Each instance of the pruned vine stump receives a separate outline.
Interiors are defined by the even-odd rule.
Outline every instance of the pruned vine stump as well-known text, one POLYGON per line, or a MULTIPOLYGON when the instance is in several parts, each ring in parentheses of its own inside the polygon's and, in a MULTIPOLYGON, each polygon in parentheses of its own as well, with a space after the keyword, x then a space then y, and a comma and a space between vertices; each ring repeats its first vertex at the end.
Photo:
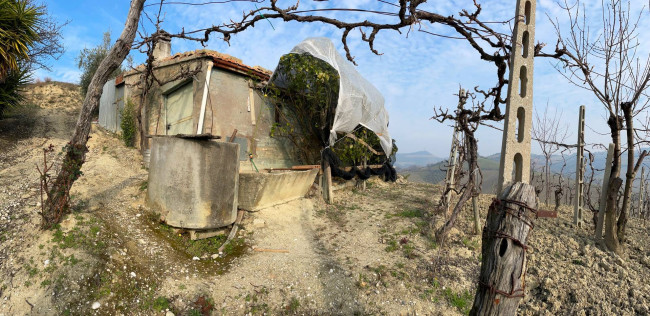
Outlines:
POLYGON ((537 208, 535 189, 531 184, 517 182, 511 186, 504 189, 499 199, 495 199, 490 207, 482 235, 482 261, 478 288, 470 315, 515 315, 520 302, 525 293, 526 253, 528 236, 534 226, 534 222, 537 217, 536 206, 537 208))

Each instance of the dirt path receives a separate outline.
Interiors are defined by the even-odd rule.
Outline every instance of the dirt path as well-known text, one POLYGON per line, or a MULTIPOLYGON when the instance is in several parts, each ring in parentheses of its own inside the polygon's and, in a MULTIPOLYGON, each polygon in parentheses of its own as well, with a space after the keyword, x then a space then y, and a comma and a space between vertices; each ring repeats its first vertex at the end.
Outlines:
POLYGON ((278 206, 269 208, 249 216, 254 218, 255 224, 250 217, 244 223, 244 229, 241 234, 249 237, 247 241, 258 249, 287 251, 285 253, 252 251, 237 260, 226 274, 214 276, 208 283, 203 276, 182 276, 178 278, 167 278, 161 291, 170 297, 199 295, 210 292, 215 302, 222 302, 215 307, 223 311, 237 314, 253 311, 270 311, 289 307, 298 301, 302 309, 318 311, 324 307, 344 314, 365 313, 357 297, 353 280, 346 277, 346 270, 316 237, 313 219, 313 202, 309 200, 299 200, 278 206), (183 283, 188 289, 179 292, 178 288, 183 283))

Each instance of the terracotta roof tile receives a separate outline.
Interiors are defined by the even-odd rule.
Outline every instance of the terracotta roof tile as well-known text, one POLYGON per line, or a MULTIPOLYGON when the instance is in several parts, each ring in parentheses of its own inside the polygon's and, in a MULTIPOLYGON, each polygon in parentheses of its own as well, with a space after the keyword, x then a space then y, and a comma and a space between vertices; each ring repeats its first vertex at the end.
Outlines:
POLYGON ((203 56, 207 57, 211 57, 216 60, 222 61, 222 64, 229 64, 235 66, 244 70, 250 70, 251 72, 258 73, 268 78, 273 72, 260 66, 249 66, 243 63, 242 60, 233 56, 221 53, 216 51, 205 49, 200 49, 181 53, 177 53, 159 61, 168 61, 176 59, 179 61, 189 57, 199 57, 203 56))
MULTIPOLYGON (((177 53, 171 56, 155 61, 155 64, 171 64, 180 62, 192 58, 202 58, 200 57, 212 58, 215 66, 221 68, 230 70, 249 76, 254 76, 262 80, 268 80, 273 72, 260 66, 250 66, 246 65, 239 59, 235 57, 215 51, 206 49, 200 49, 181 53, 177 53)), ((133 70, 128 71, 122 74, 128 76, 144 70, 144 65, 139 65, 133 70)))

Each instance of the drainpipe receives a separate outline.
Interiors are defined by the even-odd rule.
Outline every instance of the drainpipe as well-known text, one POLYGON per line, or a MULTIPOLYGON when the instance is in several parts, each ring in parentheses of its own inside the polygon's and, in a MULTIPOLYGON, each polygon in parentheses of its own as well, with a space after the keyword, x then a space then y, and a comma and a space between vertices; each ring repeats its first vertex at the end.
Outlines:
POLYGON ((203 126, 205 115, 207 98, 208 94, 210 80, 212 67, 213 67, 213 63, 211 61, 209 64, 208 62, 207 72, 205 78, 204 88, 203 93, 201 104, 200 115, 196 134, 202 134, 203 130, 203 126))

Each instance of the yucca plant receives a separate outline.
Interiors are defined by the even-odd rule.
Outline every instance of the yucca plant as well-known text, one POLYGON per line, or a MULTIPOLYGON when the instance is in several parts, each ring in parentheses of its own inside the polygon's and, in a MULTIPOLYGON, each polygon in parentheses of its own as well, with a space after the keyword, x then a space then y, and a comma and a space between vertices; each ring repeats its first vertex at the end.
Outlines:
POLYGON ((0 0, 0 83, 4 81, 9 75, 11 71, 19 71, 20 61, 29 59, 28 50, 39 38, 37 31, 40 16, 42 15, 42 8, 34 5, 28 0, 0 0))
POLYGON ((18 106, 24 99, 22 92, 23 87, 28 84, 31 78, 25 67, 19 66, 19 70, 9 70, 3 81, 0 84, 0 118, 2 118, 5 110, 18 106))

